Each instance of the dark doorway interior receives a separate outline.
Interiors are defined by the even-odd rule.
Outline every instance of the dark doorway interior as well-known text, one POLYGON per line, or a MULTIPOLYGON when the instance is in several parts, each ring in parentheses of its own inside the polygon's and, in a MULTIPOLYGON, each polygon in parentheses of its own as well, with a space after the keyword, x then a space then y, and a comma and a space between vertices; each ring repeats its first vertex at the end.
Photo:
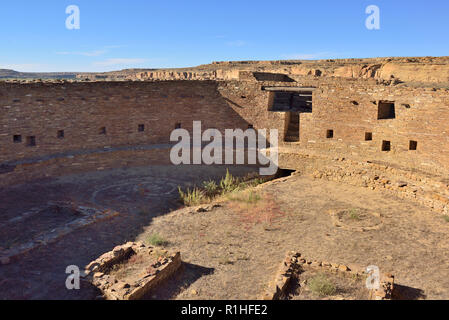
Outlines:
POLYGON ((274 93, 273 104, 270 111, 277 111, 300 112, 305 112, 309 113, 312 112, 312 91, 290 92, 285 92, 279 91, 274 93))
POLYGON ((289 112, 286 116, 286 131, 284 141, 287 142, 297 142, 300 140, 299 131, 299 123, 300 119, 299 112, 289 112))

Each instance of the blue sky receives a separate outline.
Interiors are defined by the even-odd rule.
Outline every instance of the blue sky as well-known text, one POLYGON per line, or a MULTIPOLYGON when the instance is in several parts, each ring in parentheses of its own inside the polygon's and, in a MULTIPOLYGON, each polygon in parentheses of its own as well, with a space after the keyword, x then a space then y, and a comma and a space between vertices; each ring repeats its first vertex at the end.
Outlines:
POLYGON ((183 67, 209 63, 213 61, 235 60, 317 59, 392 56, 449 56, 449 0, 412 1, 408 0, 346 0, 342 1, 328 0, 269 0, 210 0, 206 1, 192 0, 68 0, 20 0, 6 1, 0 3, 0 68, 8 68, 20 71, 105 71, 130 68, 183 67), (365 10, 368 5, 376 5, 380 8, 381 30, 368 30, 365 26, 366 15, 365 10), (68 30, 65 26, 67 15, 65 11, 68 5, 77 5, 80 9, 81 22, 79 30, 68 30))

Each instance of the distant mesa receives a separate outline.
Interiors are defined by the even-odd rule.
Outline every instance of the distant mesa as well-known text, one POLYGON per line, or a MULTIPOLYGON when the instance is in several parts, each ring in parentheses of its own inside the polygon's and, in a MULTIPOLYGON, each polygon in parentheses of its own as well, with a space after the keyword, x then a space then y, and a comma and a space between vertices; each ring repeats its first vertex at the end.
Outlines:
POLYGON ((0 79, 16 81, 21 80, 35 80, 40 79, 44 80, 95 81, 162 81, 185 80, 242 80, 241 76, 246 77, 249 71, 257 78, 264 78, 267 73, 276 74, 280 77, 288 77, 294 80, 298 77, 328 77, 366 79, 375 79, 380 82, 399 84, 404 82, 414 84, 434 84, 440 87, 449 87, 449 57, 400 57, 386 58, 348 59, 307 60, 246 61, 225 61, 185 68, 145 69, 127 69, 103 73, 89 72, 78 73, 74 72, 46 73, 20 72, 7 69, 0 69, 0 79))

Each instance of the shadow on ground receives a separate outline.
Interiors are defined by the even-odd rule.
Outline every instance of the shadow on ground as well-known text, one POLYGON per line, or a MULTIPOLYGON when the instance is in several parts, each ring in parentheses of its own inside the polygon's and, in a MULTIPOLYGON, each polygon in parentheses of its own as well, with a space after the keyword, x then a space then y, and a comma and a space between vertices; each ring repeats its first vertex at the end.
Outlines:
MULTIPOLYGON (((48 201, 66 201, 79 205, 113 209, 121 214, 109 220, 99 222, 77 230, 64 236, 55 243, 43 245, 13 260, 10 264, 1 266, 0 271, 0 299, 15 299, 19 300, 30 299, 95 299, 99 294, 88 285, 81 283, 81 290, 67 290, 65 283, 68 276, 65 272, 68 265, 76 265, 81 269, 91 261, 118 245, 135 240, 154 219, 179 207, 177 186, 187 187, 192 183, 200 183, 208 179, 218 179, 226 174, 226 166, 189 166, 185 167, 161 166, 118 169, 106 171, 72 175, 46 181, 42 180, 0 190, 0 226, 9 220, 34 207, 48 206, 48 201)), ((195 276, 200 276, 202 269, 187 266, 184 281, 194 281, 195 276)), ((235 167, 229 170, 237 176, 254 172, 255 168, 235 167)), ((38 224, 46 223, 38 219, 28 227, 37 231, 46 229, 38 224)), ((7 233, 9 229, 5 226, 1 231, 7 233)))
POLYGON ((423 290, 406 286, 396 284, 394 285, 393 300, 421 300, 426 298, 426 295, 425 295, 423 290))
POLYGON ((147 295, 144 299, 149 300, 157 299, 158 300, 167 300, 175 298, 181 291, 189 290, 190 285, 203 276, 210 275, 214 273, 215 268, 209 268, 184 262, 183 262, 180 268, 176 274, 172 277, 164 282, 164 285, 152 292, 147 295))

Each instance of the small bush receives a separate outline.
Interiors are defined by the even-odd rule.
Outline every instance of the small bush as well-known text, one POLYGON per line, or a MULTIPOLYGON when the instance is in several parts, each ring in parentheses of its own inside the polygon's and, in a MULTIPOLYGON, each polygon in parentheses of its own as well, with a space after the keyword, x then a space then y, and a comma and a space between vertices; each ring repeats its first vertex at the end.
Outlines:
POLYGON ((157 233, 153 233, 155 234, 150 235, 148 239, 148 243, 151 245, 156 246, 164 246, 168 245, 168 241, 166 240, 158 234, 157 233))
POLYGON ((349 211, 349 215, 350 219, 358 221, 361 220, 360 216, 357 209, 352 209, 349 211))
POLYGON ((444 215, 443 218, 445 221, 449 223, 449 215, 444 215))
POLYGON ((217 183, 213 180, 211 180, 203 182, 203 187, 207 197, 212 198, 218 194, 218 187, 217 183))
POLYGON ((198 188, 188 189, 184 192, 179 186, 178 188, 179 194, 182 202, 187 206, 194 206, 199 205, 207 201, 206 196, 204 192, 198 188))
MULTIPOLYGON (((264 178, 258 178, 253 175, 248 175, 243 179, 234 177, 227 168, 225 177, 220 180, 218 184, 213 180, 204 181, 201 186, 201 188, 195 187, 192 189, 188 189, 185 191, 178 187, 180 198, 183 204, 187 206, 195 206, 211 202, 220 195, 228 195, 247 188, 254 187, 265 182, 270 179, 264 178)), ((252 194, 244 202, 252 203, 257 202, 260 198, 256 194, 252 194)))
POLYGON ((308 286, 313 293, 322 297, 325 296, 330 296, 335 294, 336 292, 336 288, 334 284, 323 274, 320 274, 308 280, 308 286))
POLYGON ((237 189, 239 184, 239 183, 238 179, 237 179, 231 175, 229 171, 227 168, 226 176, 220 180, 220 187, 222 191, 223 194, 231 192, 237 189))

